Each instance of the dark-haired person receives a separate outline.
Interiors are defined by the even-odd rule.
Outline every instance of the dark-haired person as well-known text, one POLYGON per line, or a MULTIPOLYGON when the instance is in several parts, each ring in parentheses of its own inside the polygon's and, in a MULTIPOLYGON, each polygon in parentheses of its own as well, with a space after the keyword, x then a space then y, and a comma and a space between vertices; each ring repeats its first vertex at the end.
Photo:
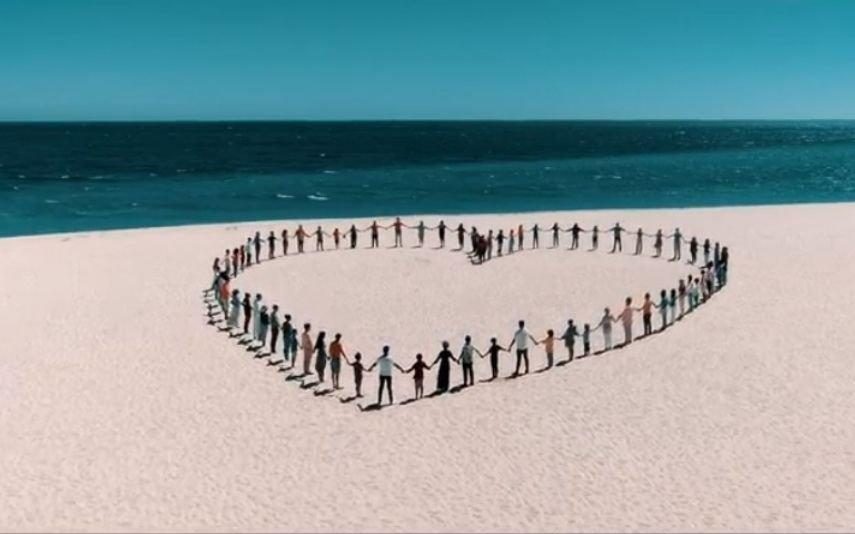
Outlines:
POLYGON ((382 406, 382 396, 384 385, 386 386, 388 392, 389 404, 394 404, 393 398, 392 379, 393 368, 397 368, 400 372, 405 372, 397 363, 395 363, 389 354, 390 346, 384 346, 381 355, 368 369, 369 373, 374 367, 378 367, 379 383, 377 404, 382 406))
POLYGON ((314 352, 317 354, 315 362, 315 370, 317 373, 319 382, 323 383, 326 365, 328 356, 325 338, 326 334, 325 331, 320 331, 316 339, 314 346, 314 352))
POLYGON ((351 249, 355 249, 357 245, 357 238, 358 232, 355 226, 356 225, 352 225, 348 232, 350 237, 350 247, 351 249))
POLYGON ((270 351, 272 356, 276 353, 277 341, 279 336, 281 325, 278 313, 279 308, 278 305, 273 305, 270 314, 270 351))
POLYGON ((673 254, 672 261, 676 261, 681 259, 681 252, 683 236, 679 228, 676 228, 674 233, 669 236, 673 238, 673 242, 674 250, 673 254))
POLYGON ((232 267, 233 271, 232 276, 234 278, 238 276, 239 268, 239 259, 240 253, 238 248, 234 248, 232 254, 232 267))
POLYGON ((572 319, 568 319, 566 328, 560 339, 563 340, 568 353, 568 362, 573 361, 575 349, 575 341, 578 334, 578 330, 572 319))
POLYGON ((281 237, 282 248, 283 256, 287 256, 289 247, 289 236, 287 228, 282 230, 281 237))
POLYGON ((650 293, 645 293, 643 303, 639 311, 642 311, 643 323, 643 332, 645 336, 652 334, 652 309, 659 306, 656 306, 651 299, 650 293))
POLYGON ((298 225, 298 229, 294 232, 297 239, 297 244, 298 254, 304 253, 304 249, 305 239, 308 235, 306 231, 302 225, 298 225))
POLYGON ((460 223, 457 228, 456 231, 457 232, 459 249, 462 250, 464 247, 464 240, 466 231, 462 223, 460 223))
POLYGON ((440 243, 440 248, 445 248, 445 243, 446 231, 447 227, 444 221, 445 220, 441 220, 436 228, 438 231, 438 235, 440 243))
POLYGON ((636 311, 640 311, 641 309, 632 307, 632 298, 628 296, 625 300, 625 307, 621 313, 617 317, 622 323, 624 330, 624 344, 628 345, 632 343, 632 336, 634 313, 636 311))
POLYGON ((500 258, 503 254, 503 245, 505 238, 504 234, 502 229, 500 229, 496 237, 497 254, 500 258))
POLYGON ((643 238, 644 234, 642 229, 643 228, 639 227, 636 232, 636 236, 635 255, 641 255, 643 252, 643 238))
POLYGON ((253 247, 252 242, 252 238, 248 236, 246 244, 247 260, 247 267, 252 266, 252 249, 253 247))
POLYGON ((579 227, 578 223, 574 222, 573 226, 569 230, 571 233, 571 245, 570 249, 573 250, 577 249, 579 245, 579 238, 580 232, 584 231, 579 227))
POLYGON ((599 230, 597 225, 594 225, 591 231, 592 233, 592 249, 590 250, 598 250, 598 242, 599 230))
POLYGON ((521 223, 518 227, 517 235, 518 241, 518 250, 522 251, 524 248, 524 228, 522 224, 521 223))
MULTIPOLYGON (((487 348, 487 354, 489 354, 491 367, 492 379, 496 379, 498 377, 499 369, 499 353, 503 351, 506 352, 509 350, 497 344, 497 340, 494 336, 490 341, 491 345, 487 348)), ((482 358, 486 355, 478 351, 482 358)))
POLYGON ((422 353, 418 353, 416 356, 416 360, 414 364, 404 372, 408 373, 413 372, 414 386, 414 395, 416 399, 423 398, 424 390, 424 374, 425 370, 429 370, 431 367, 424 362, 422 353))
POLYGON ((242 303, 244 315, 244 320, 243 333, 247 336, 249 333, 249 327, 253 312, 250 292, 246 292, 242 303))
POLYGON ((418 237, 419 247, 424 247, 425 232, 427 228, 423 220, 420 220, 416 228, 418 237))
POLYGON ((509 352, 515 345, 517 358, 516 369, 514 375, 518 377, 520 365, 524 359, 525 365, 525 373, 529 374, 528 342, 530 341, 537 345, 537 341, 525 327, 525 322, 521 319, 518 323, 518 329, 514 334, 513 339, 508 348, 509 352))
POLYGON ((293 361, 291 357, 296 358, 296 330, 291 322, 292 318, 290 314, 286 314, 284 317, 284 321, 281 326, 283 345, 283 362, 293 361))
POLYGON ((324 236, 326 235, 321 226, 318 226, 316 230, 313 234, 315 235, 316 239, 316 252, 320 251, 324 251, 324 236))
POLYGON ((300 345, 303 351, 303 374, 307 376, 311 374, 310 369, 312 356, 314 352, 314 348, 310 333, 311 329, 310 323, 305 323, 303 333, 301 334, 300 345))
POLYGON ((253 244, 255 252, 256 263, 261 263, 261 239, 260 232, 257 231, 254 236, 253 240, 253 244))
POLYGON ((661 257, 663 246, 663 231, 660 229, 658 229, 655 235, 654 246, 655 253, 654 257, 661 257))
POLYGON ((333 237, 335 249, 338 250, 340 247, 340 241, 341 235, 339 229, 336 227, 333 231, 332 235, 333 237))
POLYGON ((361 353, 357 352, 354 356, 354 362, 350 362, 346 355, 344 356, 346 363, 353 368, 355 389, 355 394, 358 399, 363 397, 361 389, 363 378, 364 367, 361 361, 361 353))
POLYGON ((450 365, 452 361, 458 362, 449 349, 449 343, 446 341, 442 341, 442 349, 438 354, 432 365, 439 363, 439 368, 437 374, 437 392, 444 392, 448 391, 450 384, 450 365))
POLYGON ((460 353, 459 360, 462 368, 463 380, 463 387, 470 385, 474 385, 474 355, 475 349, 471 342, 471 336, 467 335, 466 334, 463 346, 460 353))
POLYGON ((551 228, 552 232, 552 244, 553 248, 558 248, 560 245, 559 232, 560 234, 560 226, 556 221, 551 228))
POLYGON ((268 257, 271 261, 275 256, 275 244, 277 239, 273 230, 272 229, 269 233, 267 240, 268 242, 268 257))
POLYGON ((697 260, 698 247, 698 243, 697 238, 693 236, 689 242, 690 262, 691 264, 695 264, 697 260))
POLYGON ((536 222, 531 229, 532 233, 532 248, 536 249, 539 248, 539 226, 536 222))
POLYGON ((332 384, 334 389, 341 389, 339 382, 340 377, 341 363, 342 358, 347 358, 341 340, 341 333, 336 333, 333 342, 330 344, 329 353, 331 376, 332 384))
POLYGON ((622 243, 621 239, 622 233, 626 231, 625 229, 621 227, 619 222, 617 222, 614 227, 609 230, 613 232, 613 245, 611 253, 615 253, 617 251, 622 252, 622 243))
POLYGON ((230 297, 231 311, 229 315, 228 322, 230 329, 238 329, 240 311, 241 307, 240 291, 238 289, 234 289, 232 292, 230 297))
POLYGON ((394 229, 394 239, 395 243, 394 246, 395 248, 402 247, 403 245, 402 230, 406 225, 401 221, 400 217, 396 217, 395 221, 391 225, 385 228, 389 229, 392 228, 394 229))
POLYGON ((376 220, 374 220, 371 225, 370 225, 364 230, 370 230, 371 234, 371 248, 375 248, 379 247, 379 226, 376 220))

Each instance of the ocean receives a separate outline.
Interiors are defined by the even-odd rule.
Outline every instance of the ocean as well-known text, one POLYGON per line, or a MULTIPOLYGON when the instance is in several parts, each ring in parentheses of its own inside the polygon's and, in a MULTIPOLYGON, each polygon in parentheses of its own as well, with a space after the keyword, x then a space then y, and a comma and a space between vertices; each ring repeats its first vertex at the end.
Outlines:
POLYGON ((855 201, 855 121, 688 121, 614 122, 610 121, 440 122, 397 121, 393 122, 185 122, 163 123, 0 123, 0 236, 233 221, 435 213, 507 212, 573 209, 646 208, 845 201, 855 201))

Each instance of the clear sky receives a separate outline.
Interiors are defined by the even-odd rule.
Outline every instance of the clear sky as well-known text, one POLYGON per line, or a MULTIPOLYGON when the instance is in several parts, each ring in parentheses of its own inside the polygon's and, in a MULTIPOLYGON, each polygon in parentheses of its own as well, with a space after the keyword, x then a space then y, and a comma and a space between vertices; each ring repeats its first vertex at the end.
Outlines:
POLYGON ((490 0, 403 0, 139 1, 0 0, 0 120, 423 119, 855 118, 855 0, 662 1, 490 0))

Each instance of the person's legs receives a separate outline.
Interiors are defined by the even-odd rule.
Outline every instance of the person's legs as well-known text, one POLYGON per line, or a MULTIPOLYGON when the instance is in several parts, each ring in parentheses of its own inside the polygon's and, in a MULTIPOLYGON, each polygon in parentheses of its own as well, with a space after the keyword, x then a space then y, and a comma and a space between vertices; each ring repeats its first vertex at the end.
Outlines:
POLYGON ((386 377, 384 376, 380 376, 378 390, 378 398, 377 402, 378 406, 382 405, 382 398, 383 388, 385 381, 386 377))
POLYGON ((498 358, 491 355, 490 363, 491 363, 492 378, 494 379, 498 377, 498 358))
POLYGON ((517 375, 519 374, 519 369, 521 364, 523 352, 525 351, 518 349, 517 352, 517 356, 516 369, 514 374, 517 375))
POLYGON ((275 353, 276 352, 276 348, 278 337, 278 328, 274 327, 271 331, 271 353, 275 353))
POLYGON ((553 354, 552 352, 548 352, 546 353, 547 357, 547 368, 552 368, 554 363, 553 358, 553 354))
POLYGON ((632 329, 631 324, 627 323, 624 324, 625 336, 625 344, 629 345, 632 341, 632 329))
POLYGON ((361 378, 356 379, 355 377, 355 384, 356 396, 358 397, 362 397, 361 390, 362 381, 361 378))
POLYGON ((525 373, 528 374, 529 372, 529 366, 528 349, 524 349, 523 352, 522 350, 525 363, 525 373))

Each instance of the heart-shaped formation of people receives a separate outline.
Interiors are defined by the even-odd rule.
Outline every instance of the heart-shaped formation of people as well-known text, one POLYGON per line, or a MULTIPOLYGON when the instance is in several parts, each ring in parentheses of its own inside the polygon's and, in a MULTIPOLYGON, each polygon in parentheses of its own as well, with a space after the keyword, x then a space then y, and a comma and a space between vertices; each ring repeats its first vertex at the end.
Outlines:
POLYGON ((467 230, 462 223, 453 229, 441 221, 431 228, 421 221, 416 225, 407 225, 397 218, 390 225, 381 225, 376 221, 360 230, 354 225, 342 233, 337 227, 329 234, 320 227, 310 233, 300 225, 291 235, 286 228, 278 237, 272 230, 265 238, 258 231, 244 243, 226 250, 222 258, 216 257, 213 264, 213 282, 202 292, 210 323, 259 358, 270 358, 268 364, 281 372, 290 372, 285 381, 299 381, 301 389, 313 390, 317 397, 339 390, 342 365, 351 367, 354 380, 354 396, 339 399, 344 404, 362 398, 363 374, 379 368, 378 403, 359 407, 363 411, 381 409, 384 389, 388 392, 389 404, 393 404, 392 375, 394 370, 414 375, 416 396, 400 404, 407 404, 423 397, 425 372, 433 368, 418 355, 416 361, 406 369, 393 360, 388 346, 383 347, 379 359, 366 366, 358 352, 350 359, 343 349, 339 333, 330 343, 322 331, 313 340, 310 323, 305 323, 301 334, 288 313, 280 318, 278 305, 266 306, 261 295, 233 288, 232 281, 250 267, 288 256, 292 241, 297 249, 291 253, 304 254, 306 241, 313 238, 316 252, 325 251, 325 238, 332 238, 335 249, 343 247, 356 248, 360 233, 370 232, 370 248, 379 248, 381 232, 394 230, 394 248, 403 247, 405 229, 416 230, 419 248, 424 245, 427 232, 437 232, 439 249, 445 248, 448 233, 456 236, 458 251, 465 252, 474 265, 523 250, 529 237, 529 248, 539 248, 541 233, 551 235, 552 248, 559 248, 562 234, 570 233, 570 250, 579 249, 581 234, 590 234, 592 251, 598 250, 600 233, 612 234, 611 252, 622 252, 624 234, 635 235, 635 255, 642 256, 646 238, 653 238, 654 258, 663 258, 664 240, 673 240, 673 254, 669 261, 681 261, 684 245, 688 248, 689 262, 697 271, 677 281, 676 288, 661 291, 658 300, 646 293, 640 306, 634 306, 632 297, 627 297, 620 313, 614 316, 607 307, 593 329, 587 324, 580 330, 571 319, 561 337, 551 333, 543 340, 536 340, 521 321, 508 348, 499 345, 494 337, 487 351, 476 350, 468 335, 458 357, 454 356, 445 341, 437 359, 437 388, 429 397, 474 386, 473 359, 476 353, 490 359, 493 381, 499 376, 499 352, 516 352, 516 369, 509 379, 529 373, 529 346, 544 343, 547 355, 546 370, 581 357, 608 352, 665 330, 706 302, 728 282, 729 249, 707 239, 702 243, 696 238, 686 239, 678 228, 667 236, 660 230, 651 235, 640 229, 631 233, 619 224, 602 231, 596 226, 586 229, 576 224, 565 228, 556 223, 549 227, 534 225, 527 229, 521 225, 505 234, 503 230, 480 233, 476 227, 467 230), (451 362, 460 364, 463 370, 463 384, 454 387, 449 383, 451 362), (567 350, 568 360, 555 364, 553 347, 559 342, 567 350), (602 330, 602 349, 592 352, 592 333, 602 330), (634 320, 636 312, 642 315, 643 334, 634 338, 634 320), (623 332, 620 343, 613 343, 613 323, 620 323, 623 332), (322 390, 328 365, 332 387, 322 390), (299 352, 303 355, 301 369, 296 370, 299 352), (581 338, 581 354, 576 351, 576 338, 581 338), (261 258, 266 240, 266 259, 261 258))

